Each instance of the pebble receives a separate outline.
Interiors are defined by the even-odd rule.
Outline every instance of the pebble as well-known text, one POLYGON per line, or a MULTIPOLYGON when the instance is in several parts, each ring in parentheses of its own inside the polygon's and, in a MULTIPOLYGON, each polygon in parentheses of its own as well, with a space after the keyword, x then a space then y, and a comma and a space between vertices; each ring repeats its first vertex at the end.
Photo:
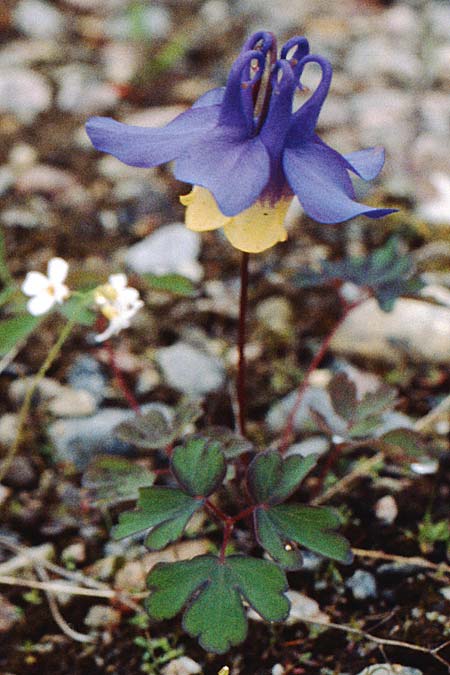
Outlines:
POLYGON ((411 51, 411 45, 399 46, 398 41, 394 43, 384 36, 366 37, 352 46, 345 63, 345 69, 352 77, 363 81, 367 81, 367 73, 368 63, 370 63, 370 73, 372 78, 383 77, 386 81, 408 86, 415 82, 422 69, 422 65, 418 58, 411 51))
POLYGON ((132 560, 125 563, 117 573, 115 576, 114 585, 116 588, 129 593, 141 592, 145 590, 146 584, 146 573, 142 562, 137 560, 132 560))
POLYGON ((111 42, 103 47, 101 57, 103 64, 103 71, 107 80, 116 83, 127 83, 131 81, 136 74, 141 64, 142 51, 139 50, 137 46, 129 42, 111 42))
POLYGON ((1 212, 1 223, 7 227, 14 227, 19 226, 26 229, 32 229, 40 227, 43 225, 43 220, 39 215, 28 209, 19 207, 12 207, 1 212))
POLYGON ((285 669, 282 664, 278 663, 273 666, 271 671, 271 675, 284 675, 285 671, 285 669))
POLYGON ((101 410, 89 417, 69 419, 69 418, 59 420, 49 425, 48 432, 56 452, 57 461, 71 462, 79 469, 85 469, 93 455, 101 453, 129 455, 130 449, 129 445, 115 438, 113 431, 118 424, 133 417, 133 412, 120 408, 110 408, 101 410))
POLYGON ((95 630, 107 628, 115 626, 119 624, 121 619, 121 615, 120 611, 106 605, 94 605, 89 610, 83 622, 89 627, 95 630))
POLYGON ((286 456, 295 455, 300 455, 304 457, 311 455, 322 455, 329 451, 330 444, 328 439, 322 436, 314 436, 301 442, 291 445, 286 452, 286 456))
POLYGON ((137 273, 151 273, 156 275, 177 274, 183 275, 195 282, 200 281, 203 275, 203 270, 197 259, 200 252, 201 237, 198 233, 190 231, 182 223, 175 223, 158 228, 154 233, 128 249, 125 260, 130 269, 137 273))
POLYGON ((348 355, 378 359, 390 363, 402 363, 406 354, 417 362, 424 362, 450 364, 450 308, 442 307, 419 300, 400 298, 396 302, 392 312, 386 313, 379 309, 376 300, 370 299, 351 312, 332 340, 331 347, 334 352, 348 355))
POLYGON ((1 444, 7 447, 11 445, 15 440, 18 430, 18 415, 14 413, 6 413, 0 417, 0 444, 1 444))
POLYGON ((52 90, 46 78, 40 74, 24 68, 11 68, 0 71, 0 113, 11 113, 16 115, 17 119, 26 124, 32 123, 38 114, 45 111, 51 106, 52 98, 52 90))
POLYGON ((80 389, 74 389, 67 386, 61 388, 59 394, 50 401, 48 405, 48 411, 53 415, 57 417, 85 417, 93 414, 97 408, 97 402, 94 396, 88 391, 80 389))
POLYGON ((435 193, 435 198, 420 203, 417 210, 418 216, 433 225, 441 225, 446 226, 450 225, 450 180, 449 176, 443 173, 433 173, 430 177, 430 181, 434 187, 435 193))
POLYGON ((70 64, 57 69, 55 76, 59 84, 59 90, 57 94, 57 103, 60 110, 82 115, 101 113, 113 107, 118 102, 118 92, 113 85, 102 81, 98 76, 96 70, 79 64, 70 64))
POLYGON ((3 595, 0 595, 0 634, 6 633, 14 627, 21 619, 23 615, 21 610, 6 599, 3 595))
MULTIPOLYGON (((329 421, 332 426, 337 429, 342 428, 342 434, 345 429, 345 424, 335 413, 332 407, 329 395, 325 389, 319 387, 311 386, 306 391, 303 397, 294 419, 294 431, 317 431, 317 427, 310 415, 310 408, 316 410, 329 421)), ((279 401, 274 404, 269 410, 266 417, 266 421, 272 432, 280 432, 283 428, 292 409, 297 399, 297 391, 295 390, 279 401)))
POLYGON ((41 39, 19 39, 10 41, 5 48, 0 50, 0 67, 5 68, 27 66, 36 63, 49 63, 61 57, 64 48, 62 44, 53 40, 41 39))
POLYGON ((97 360, 88 354, 80 354, 74 361, 67 375, 68 384, 75 390, 85 390, 93 397, 97 405, 100 404, 104 397, 107 384, 107 380, 103 373, 102 368, 97 360))
POLYGON ((13 172, 10 168, 6 166, 2 166, 0 169, 0 197, 5 195, 14 184, 15 177, 13 172))
POLYGON ((81 206, 86 204, 90 199, 89 195, 85 188, 80 184, 73 174, 53 166, 43 164, 39 164, 29 168, 21 173, 16 182, 16 190, 23 195, 28 195, 36 193, 42 193, 50 197, 63 206, 81 206))
MULTIPOLYGON (((286 594, 291 604, 290 611, 288 617, 284 622, 288 625, 292 625, 304 621, 309 622, 330 623, 330 617, 320 610, 318 603, 314 600, 303 594, 296 591, 290 590, 286 594)), ((262 621, 261 617, 251 608, 248 612, 248 617, 253 620, 262 621)))
POLYGON ((42 0, 19 0, 19 1, 13 13, 13 20, 16 28, 31 38, 41 38, 46 39, 59 37, 64 31, 66 27, 66 22, 64 17, 56 7, 42 0))
POLYGON ((402 576, 406 576, 404 577, 415 575, 423 569, 419 566, 409 563, 399 563, 396 562, 392 563, 387 563, 380 565, 377 569, 377 576, 393 576, 397 577, 402 576))
POLYGON ((354 574, 347 580, 345 585, 351 590, 355 600, 366 600, 377 597, 377 586, 375 578, 371 573, 363 570, 356 570, 354 574))
POLYGON ((69 563, 73 563, 80 564, 86 561, 86 547, 84 542, 76 542, 64 548, 61 554, 61 558, 65 564, 69 563))
POLYGON ((376 664, 363 669, 358 675, 423 675, 422 671, 414 668, 407 667, 397 664, 389 664, 386 663, 382 664, 376 664))
MULTIPOLYGON (((40 401, 47 401, 58 395, 61 391, 62 385, 52 378, 45 377, 40 380, 35 393, 40 401)), ((13 381, 9 388, 9 395, 11 400, 17 404, 21 404, 29 387, 33 385, 34 377, 25 377, 13 381)))
POLYGON ((287 337, 291 336, 293 331, 292 326, 292 309, 288 300, 281 296, 273 296, 262 301, 257 305, 256 312, 256 316, 261 323, 272 332, 282 337, 287 337))
POLYGON ((163 376, 167 384, 181 392, 195 396, 200 396, 219 389, 224 383, 225 375, 224 368, 218 359, 192 346, 188 343, 180 341, 170 346, 157 350, 156 355, 157 362, 163 372, 163 376))
MULTIPOLYGON (((139 12, 139 29, 140 37, 145 36, 146 39, 163 39, 167 37, 172 27, 172 22, 171 15, 168 9, 159 5, 148 5, 144 4, 138 6, 141 8, 139 12)), ((130 12, 126 14, 121 15, 108 19, 104 26, 105 34, 109 37, 118 40, 127 40, 136 38, 136 22, 132 20, 130 12)))
POLYGON ((189 657, 185 656, 181 656, 171 661, 167 665, 163 667, 161 671, 163 675, 194 675, 198 674, 202 672, 202 668, 199 664, 189 657))
POLYGON ((398 513, 398 509, 396 501, 391 495, 386 495, 378 500, 375 505, 375 513, 377 518, 385 523, 389 525, 393 523, 397 517, 398 513))

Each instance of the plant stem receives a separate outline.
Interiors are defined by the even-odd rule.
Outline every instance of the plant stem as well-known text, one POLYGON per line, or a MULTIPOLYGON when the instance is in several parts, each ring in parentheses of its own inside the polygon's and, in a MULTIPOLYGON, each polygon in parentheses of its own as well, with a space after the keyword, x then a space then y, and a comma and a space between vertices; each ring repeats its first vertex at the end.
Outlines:
POLYGON ((137 415, 141 414, 140 406, 124 378, 123 374, 117 363, 113 346, 108 339, 105 343, 105 347, 108 353, 109 363, 115 379, 118 386, 129 406, 137 415))
POLYGON ((282 433, 279 449, 280 454, 284 454, 288 448, 292 438, 294 429, 295 418, 299 409, 306 391, 309 387, 310 377, 320 364, 328 351, 331 341, 351 311, 361 303, 359 301, 349 305, 344 304, 344 309, 342 315, 333 328, 324 340, 319 350, 314 357, 305 374, 304 380, 299 386, 295 402, 288 416, 284 427, 282 433))
POLYGON ((29 413, 33 396, 39 384, 44 377, 51 366, 58 356, 64 343, 72 331, 76 320, 69 320, 64 326, 57 340, 49 352, 45 360, 27 391, 19 413, 17 433, 14 441, 0 467, 0 481, 2 481, 10 467, 22 441, 23 429, 29 413))
POLYGON ((245 354, 246 332, 246 319, 248 299, 248 272, 249 254, 243 251, 241 260, 240 277, 241 281, 240 294, 239 317, 238 340, 238 363, 237 386, 239 429, 242 436, 246 436, 246 367, 245 354))

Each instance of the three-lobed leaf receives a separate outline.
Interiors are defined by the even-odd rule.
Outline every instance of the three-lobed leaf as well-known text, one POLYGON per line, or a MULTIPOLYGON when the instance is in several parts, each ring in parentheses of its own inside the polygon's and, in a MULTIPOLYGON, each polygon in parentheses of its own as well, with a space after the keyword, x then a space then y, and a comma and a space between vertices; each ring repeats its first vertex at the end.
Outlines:
POLYGON ((184 491, 193 496, 207 496, 216 490, 223 481, 226 471, 226 461, 219 444, 215 442, 209 442, 203 438, 191 438, 185 445, 176 447, 173 452, 171 462, 172 473, 184 491))
POLYGON ((122 513, 119 517, 119 523, 113 528, 112 532, 114 539, 120 539, 152 528, 145 541, 147 547, 154 550, 161 550, 170 543, 180 538, 188 522, 192 516, 202 505, 202 501, 194 498, 175 488, 158 486, 154 487, 147 487, 139 489, 138 509, 122 513))
POLYGON ((282 621, 288 616, 289 602, 285 595, 287 584, 285 575, 279 567, 268 561, 233 555, 222 560, 210 555, 197 557, 191 560, 172 563, 159 563, 150 572, 147 583, 151 592, 146 601, 146 608, 151 618, 160 620, 174 617, 187 604, 183 619, 184 629, 191 635, 199 638, 200 645, 206 650, 218 653, 224 653, 244 640, 247 632, 247 620, 243 602, 247 602, 258 614, 268 621, 282 621))

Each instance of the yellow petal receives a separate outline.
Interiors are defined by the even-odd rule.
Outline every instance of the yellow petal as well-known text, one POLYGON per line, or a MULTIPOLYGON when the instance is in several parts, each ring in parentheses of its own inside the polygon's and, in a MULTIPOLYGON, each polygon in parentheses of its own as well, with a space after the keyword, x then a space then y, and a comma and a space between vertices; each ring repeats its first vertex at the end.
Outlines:
POLYGON ((205 231, 217 229, 229 222, 230 218, 221 213, 213 196, 207 189, 195 185, 193 189, 189 194, 180 197, 180 202, 186 207, 185 219, 185 223, 188 228, 194 231, 205 231))
POLYGON ((242 251, 250 253, 259 253, 273 246, 280 241, 286 241, 287 233, 283 225, 288 208, 292 198, 279 200, 274 207, 266 203, 257 202, 247 209, 232 218, 224 227, 225 235, 233 246, 242 251))

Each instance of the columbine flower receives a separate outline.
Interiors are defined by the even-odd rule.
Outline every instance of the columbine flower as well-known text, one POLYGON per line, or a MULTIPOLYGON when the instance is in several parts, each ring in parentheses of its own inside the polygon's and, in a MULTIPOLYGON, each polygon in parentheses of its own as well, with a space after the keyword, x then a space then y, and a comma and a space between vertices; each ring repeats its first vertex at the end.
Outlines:
POLYGON ((137 289, 127 286, 127 277, 123 274, 116 274, 110 276, 107 284, 98 287, 95 292, 94 299, 101 312, 109 320, 109 325, 105 331, 95 337, 96 342, 104 341, 117 334, 122 330, 129 327, 132 318, 144 304, 140 298, 137 289))
POLYGON ((226 87, 210 91, 165 127, 156 129, 124 125, 109 118, 90 118, 87 131, 94 146, 115 156, 127 164, 140 167, 152 167, 175 159, 174 173, 177 179, 192 184, 195 188, 181 200, 187 206, 186 225, 196 231, 211 230, 221 227, 232 244, 241 251, 260 252, 287 238, 283 223, 290 202, 296 194, 309 217, 322 223, 338 223, 360 215, 378 218, 391 213, 393 209, 378 209, 356 202, 349 170, 366 180, 374 179, 384 164, 384 154, 382 148, 372 148, 343 156, 324 143, 315 133, 318 117, 331 83, 332 67, 322 56, 310 55, 306 38, 296 37, 284 45, 277 61, 275 40, 271 33, 260 32, 251 37, 232 66, 226 87), (306 64, 316 62, 322 70, 321 82, 307 101, 297 110, 293 111, 293 98, 306 64))
POLYGON ((56 303, 62 304, 65 299, 69 296, 70 292, 67 286, 63 283, 66 279, 69 265, 63 258, 55 257, 48 262, 47 271, 47 276, 39 272, 34 271, 28 272, 23 283, 21 288, 23 293, 31 298, 27 303, 27 309, 33 315, 37 316, 46 313, 56 303))

